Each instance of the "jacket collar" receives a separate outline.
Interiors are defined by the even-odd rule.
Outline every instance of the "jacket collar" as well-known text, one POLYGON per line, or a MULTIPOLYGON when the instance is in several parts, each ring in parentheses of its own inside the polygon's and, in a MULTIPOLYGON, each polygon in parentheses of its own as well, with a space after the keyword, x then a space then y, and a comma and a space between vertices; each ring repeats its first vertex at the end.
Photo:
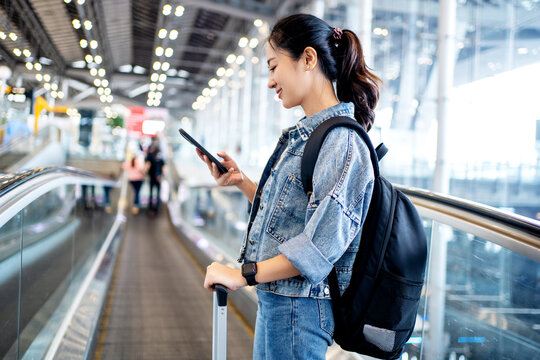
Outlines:
POLYGON ((354 103, 340 103, 338 104, 323 110, 307 118, 305 117, 299 120, 297 124, 292 129, 297 129, 299 133, 303 140, 307 140, 316 127, 326 120, 332 117, 339 116, 345 116, 354 117, 354 103))

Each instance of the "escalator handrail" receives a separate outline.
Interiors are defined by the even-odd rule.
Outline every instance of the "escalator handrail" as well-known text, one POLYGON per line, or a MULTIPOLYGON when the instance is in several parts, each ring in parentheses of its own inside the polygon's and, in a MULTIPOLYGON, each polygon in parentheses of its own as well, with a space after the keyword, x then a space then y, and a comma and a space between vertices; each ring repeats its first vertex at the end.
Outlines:
POLYGON ((426 200, 433 203, 447 206, 459 210, 474 214, 516 230, 523 232, 538 238, 540 248, 540 222, 517 214, 507 212, 490 206, 467 200, 447 195, 431 192, 427 190, 401 186, 395 186, 401 191, 409 197, 415 197, 426 200))
POLYGON ((13 174, 7 174, 0 177, 0 197, 1 197, 25 183, 40 176, 53 173, 64 173, 67 175, 74 175, 84 177, 109 181, 113 187, 115 183, 112 180, 103 178, 91 172, 86 171, 71 167, 58 167, 53 166, 47 167, 37 168, 13 174))

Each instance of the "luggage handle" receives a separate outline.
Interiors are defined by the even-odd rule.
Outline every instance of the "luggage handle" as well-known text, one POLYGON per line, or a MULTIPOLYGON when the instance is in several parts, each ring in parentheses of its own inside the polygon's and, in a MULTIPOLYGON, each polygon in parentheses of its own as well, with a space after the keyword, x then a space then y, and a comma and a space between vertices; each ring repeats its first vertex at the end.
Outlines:
POLYGON ((225 360, 226 358, 227 346, 226 348, 227 340, 227 301, 228 289, 224 286, 220 284, 215 284, 214 287, 215 290, 213 296, 213 333, 212 342, 213 346, 212 351, 212 360, 225 360))

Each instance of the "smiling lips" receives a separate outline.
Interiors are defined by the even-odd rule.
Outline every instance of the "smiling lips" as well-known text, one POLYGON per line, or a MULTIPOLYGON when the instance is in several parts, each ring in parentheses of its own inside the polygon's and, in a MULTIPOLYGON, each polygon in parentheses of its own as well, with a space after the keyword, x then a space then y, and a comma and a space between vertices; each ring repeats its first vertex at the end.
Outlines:
POLYGON ((281 99, 281 97, 282 89, 281 89, 277 91, 277 94, 280 99, 281 99))

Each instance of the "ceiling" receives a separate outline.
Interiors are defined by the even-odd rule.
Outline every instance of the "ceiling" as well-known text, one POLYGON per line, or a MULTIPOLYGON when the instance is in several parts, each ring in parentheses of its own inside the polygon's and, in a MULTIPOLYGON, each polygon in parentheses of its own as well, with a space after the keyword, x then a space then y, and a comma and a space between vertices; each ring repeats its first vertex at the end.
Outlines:
POLYGON ((100 97, 105 102, 112 100, 135 105, 147 105, 152 73, 165 74, 155 85, 162 83, 160 105, 172 108, 189 108, 215 74, 217 68, 225 64, 225 58, 238 47, 238 40, 244 36, 257 36, 254 20, 261 19, 270 23, 285 14, 297 11, 312 1, 290 0, 283 1, 275 0, 170 0, 0 0, 0 62, 10 67, 14 75, 10 81, 13 85, 35 88, 40 94, 54 89, 42 89, 47 81, 56 91, 57 101, 73 104, 92 101, 99 106, 100 97), (155 49, 159 47, 163 48, 163 55, 155 49), (155 71, 156 61, 162 66, 155 71), (52 77, 48 82, 45 73, 52 77))

